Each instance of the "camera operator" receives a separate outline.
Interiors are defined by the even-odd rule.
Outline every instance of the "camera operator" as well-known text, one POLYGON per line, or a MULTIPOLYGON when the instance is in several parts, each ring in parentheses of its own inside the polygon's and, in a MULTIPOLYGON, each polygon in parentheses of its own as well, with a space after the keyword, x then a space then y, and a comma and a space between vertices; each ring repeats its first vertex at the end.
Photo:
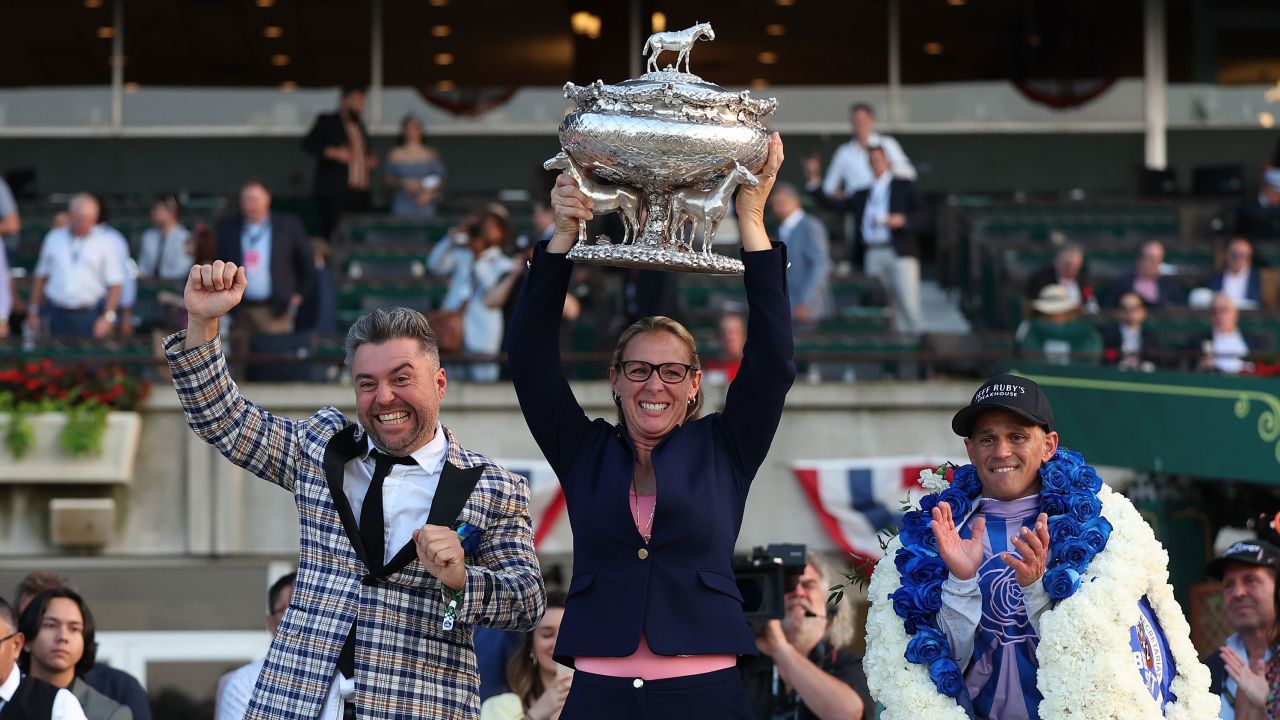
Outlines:
POLYGON ((785 596, 785 615, 783 620, 767 620, 755 640, 762 655, 756 658, 742 658, 741 671, 758 720, 850 720, 875 718, 875 707, 870 700, 861 657, 844 648, 854 636, 853 610, 847 604, 838 612, 825 604, 827 590, 834 582, 835 575, 823 560, 809 552, 805 567, 796 584, 785 596))

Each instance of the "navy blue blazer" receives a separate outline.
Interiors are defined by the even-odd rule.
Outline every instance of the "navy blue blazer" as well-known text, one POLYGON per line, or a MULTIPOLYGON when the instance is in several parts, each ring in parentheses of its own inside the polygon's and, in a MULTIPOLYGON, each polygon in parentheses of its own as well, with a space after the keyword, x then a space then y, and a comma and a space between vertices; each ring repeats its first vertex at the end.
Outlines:
POLYGON ((644 559, 639 552, 644 547, 628 501, 635 463, 634 447, 624 425, 586 417, 563 374, 557 342, 563 300, 574 264, 564 255, 550 253, 543 242, 537 247, 509 333, 507 360, 526 423, 563 487, 574 543, 573 573, 555 652, 556 660, 570 665, 574 656, 625 657, 636 651, 643 631, 653 652, 660 655, 758 654, 742 612, 743 598, 733 578, 732 559, 750 484, 765 458, 781 418, 785 397, 796 375, 785 272, 786 248, 775 243, 772 250, 742 253, 749 313, 747 341, 740 371, 728 389, 724 410, 678 426, 653 449, 651 456, 658 488, 652 538, 644 559))
MULTIPOLYGON (((291 214, 270 212, 272 235, 269 265, 272 288, 269 302, 275 315, 279 316, 288 311, 291 298, 295 294, 307 296, 315 284, 316 274, 314 255, 311 249, 310 242, 299 220, 291 214)), ((245 221, 243 216, 237 215, 221 222, 216 229, 218 259, 243 265, 243 250, 241 237, 245 221)))
MULTIPOLYGON (((889 183, 889 213, 902 213, 907 221, 903 227, 890 231, 891 244, 898 257, 919 257, 918 235, 925 229, 926 220, 925 203, 914 181, 895 177, 889 183)), ((847 212, 854 214, 855 247, 865 249, 865 242, 862 237, 862 220, 871 189, 865 188, 847 197, 839 199, 826 195, 820 185, 809 189, 809 194, 818 206, 828 210, 847 212)))
MULTIPOLYGON (((1260 278, 1259 273, 1257 268, 1250 268, 1246 286, 1246 298, 1258 304, 1261 304, 1260 278)), ((1223 287, 1224 277, 1225 271, 1218 271, 1211 275, 1208 280, 1206 286, 1211 290, 1215 292, 1221 292, 1223 287)))

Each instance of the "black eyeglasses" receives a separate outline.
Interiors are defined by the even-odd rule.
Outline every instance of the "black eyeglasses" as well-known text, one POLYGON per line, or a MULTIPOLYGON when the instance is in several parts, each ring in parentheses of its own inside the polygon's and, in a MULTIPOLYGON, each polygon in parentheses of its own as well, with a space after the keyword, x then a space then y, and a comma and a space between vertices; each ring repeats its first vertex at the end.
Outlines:
POLYGON ((663 383, 674 384, 684 381, 690 371, 699 369, 694 365, 674 362, 655 364, 637 360, 627 360, 619 363, 617 367, 627 379, 636 382, 646 382, 656 370, 663 383))

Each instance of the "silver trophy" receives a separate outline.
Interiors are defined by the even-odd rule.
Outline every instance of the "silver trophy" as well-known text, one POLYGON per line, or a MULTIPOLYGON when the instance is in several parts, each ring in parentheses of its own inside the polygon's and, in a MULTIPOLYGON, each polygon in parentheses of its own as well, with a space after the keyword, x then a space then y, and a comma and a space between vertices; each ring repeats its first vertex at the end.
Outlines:
POLYGON ((712 252, 713 239, 739 184, 757 185, 755 173, 765 164, 769 136, 762 120, 777 109, 776 99, 753 99, 747 91, 732 93, 689 72, 689 55, 697 39, 715 40, 709 23, 699 23, 687 30, 653 34, 644 45, 649 71, 638 78, 607 86, 600 80, 584 87, 566 83, 565 94, 575 108, 562 122, 558 133, 563 150, 544 164, 545 169, 568 172, 592 200, 595 214, 619 212, 625 231, 619 243, 601 234, 589 245, 584 223, 580 223, 579 240, 568 256, 579 262, 641 268, 724 274, 742 273, 742 261, 712 252), (678 52, 676 65, 658 70, 658 55, 666 50, 678 52))

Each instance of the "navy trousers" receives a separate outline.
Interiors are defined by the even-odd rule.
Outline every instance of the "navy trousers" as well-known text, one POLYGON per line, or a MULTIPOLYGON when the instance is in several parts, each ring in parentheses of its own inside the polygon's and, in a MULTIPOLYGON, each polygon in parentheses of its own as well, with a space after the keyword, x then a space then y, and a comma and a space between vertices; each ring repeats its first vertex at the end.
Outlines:
POLYGON ((638 678, 605 676, 579 671, 575 672, 570 691, 559 720, 722 720, 754 720, 754 715, 737 667, 697 675, 655 680, 643 680, 638 678))

